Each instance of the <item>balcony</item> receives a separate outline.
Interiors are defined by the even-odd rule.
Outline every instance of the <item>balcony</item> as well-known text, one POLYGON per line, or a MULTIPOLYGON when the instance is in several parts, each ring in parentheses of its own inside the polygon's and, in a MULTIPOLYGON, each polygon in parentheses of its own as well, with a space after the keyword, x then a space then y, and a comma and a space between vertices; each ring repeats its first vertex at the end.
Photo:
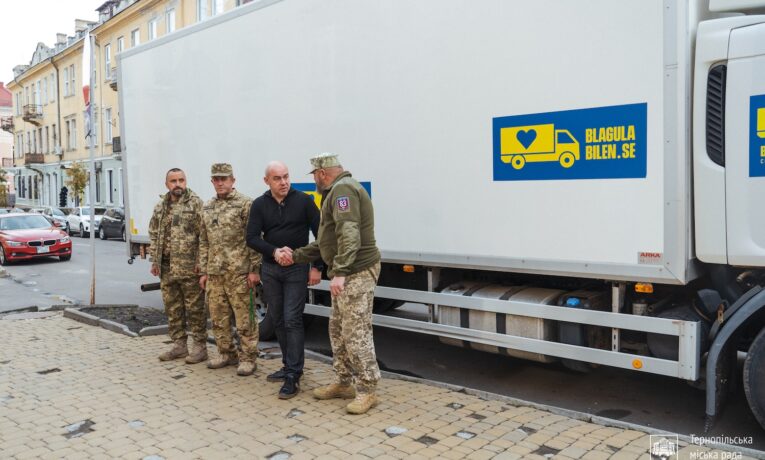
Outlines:
POLYGON ((13 133, 14 128, 13 117, 3 117, 1 118, 0 119, 0 129, 4 131, 6 131, 10 133, 13 133))
POLYGON ((44 163, 44 154, 40 153, 26 153, 24 157, 24 165, 40 164, 44 163))
POLYGON ((36 125, 37 126, 41 126, 42 116, 42 105, 37 105, 32 104, 23 106, 23 114, 22 118, 26 121, 36 125))
POLYGON ((116 67, 112 67, 110 72, 110 76, 108 78, 109 86, 115 91, 117 91, 117 69, 116 67))

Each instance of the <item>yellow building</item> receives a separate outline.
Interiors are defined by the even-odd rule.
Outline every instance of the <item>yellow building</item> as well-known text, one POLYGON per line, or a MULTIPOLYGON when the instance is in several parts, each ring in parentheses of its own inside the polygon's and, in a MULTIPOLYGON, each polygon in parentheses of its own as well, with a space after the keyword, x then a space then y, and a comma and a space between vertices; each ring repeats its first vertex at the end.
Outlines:
POLYGON ((249 2, 244 0, 108 0, 95 10, 100 14, 97 22, 75 20, 75 36, 57 35, 56 45, 51 48, 39 42, 29 65, 14 68, 14 80, 7 85, 13 97, 14 168, 9 168, 15 177, 17 201, 19 205, 74 205, 72 193, 68 193, 65 204, 60 199, 67 180, 66 169, 79 160, 89 167, 90 141, 85 132, 85 105, 82 93, 82 70, 84 38, 89 30, 93 38, 95 84, 91 90, 94 124, 96 204, 110 206, 123 206, 122 163, 120 158, 118 91, 116 76, 116 54, 249 2))

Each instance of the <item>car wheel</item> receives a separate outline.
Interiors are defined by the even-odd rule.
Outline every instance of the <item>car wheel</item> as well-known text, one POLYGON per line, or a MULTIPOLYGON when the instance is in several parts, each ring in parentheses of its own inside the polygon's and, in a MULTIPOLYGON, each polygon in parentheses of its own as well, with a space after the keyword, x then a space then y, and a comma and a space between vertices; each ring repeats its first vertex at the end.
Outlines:
POLYGON ((87 236, 84 230, 84 228, 82 224, 80 224, 79 229, 79 236, 82 238, 86 238, 87 236))
POLYGON ((71 258, 71 254, 69 255, 59 256, 59 260, 62 262, 69 261, 71 258))
POLYGON ((106 240, 107 238, 105 231, 103 227, 102 226, 99 230, 99 238, 102 240, 106 240))
POLYGON ((125 242, 126 242, 126 234, 124 226, 121 231, 122 241, 125 242))
POLYGON ((4 266, 8 264, 8 262, 5 255, 4 249, 1 244, 0 247, 0 266, 4 266))

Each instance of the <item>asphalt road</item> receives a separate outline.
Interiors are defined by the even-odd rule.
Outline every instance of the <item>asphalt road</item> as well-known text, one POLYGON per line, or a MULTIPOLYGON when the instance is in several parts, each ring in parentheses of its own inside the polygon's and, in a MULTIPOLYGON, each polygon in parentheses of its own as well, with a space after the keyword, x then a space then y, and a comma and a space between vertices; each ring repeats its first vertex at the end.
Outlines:
MULTIPOLYGON (((573 373, 556 364, 540 364, 441 344, 435 337, 376 327, 375 338, 377 353, 383 369, 501 394, 529 401, 593 414, 663 430, 672 433, 703 436, 705 392, 676 379, 605 367, 598 368, 586 375, 573 373)), ((96 302, 106 304, 134 304, 162 309, 161 299, 158 291, 142 293, 139 289, 140 284, 158 281, 149 272, 149 261, 136 259, 134 265, 128 265, 126 244, 121 242, 96 240, 97 273, 96 278, 96 302)), ((30 295, 62 295, 71 300, 86 303, 89 297, 89 241, 74 236, 74 255, 70 262, 61 262, 52 258, 16 264, 6 267, 18 286, 24 286, 30 295)), ((746 447, 765 451, 765 433, 749 411, 740 381, 710 436, 752 437, 753 444, 746 447)), ((307 331, 306 348, 329 354, 326 318, 315 318, 307 331)))

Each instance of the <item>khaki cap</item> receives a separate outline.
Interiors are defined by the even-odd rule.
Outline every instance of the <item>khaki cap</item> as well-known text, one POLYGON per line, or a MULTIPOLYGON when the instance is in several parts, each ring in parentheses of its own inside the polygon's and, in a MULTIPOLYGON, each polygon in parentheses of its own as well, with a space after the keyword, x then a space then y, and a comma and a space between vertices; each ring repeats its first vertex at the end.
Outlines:
POLYGON ((309 174, 311 174, 317 170, 331 167, 342 166, 339 160, 337 154, 327 153, 322 153, 310 159, 310 161, 312 168, 309 174))
POLYGON ((211 177, 227 177, 233 175, 233 169, 231 165, 227 163, 214 163, 211 168, 211 177))

